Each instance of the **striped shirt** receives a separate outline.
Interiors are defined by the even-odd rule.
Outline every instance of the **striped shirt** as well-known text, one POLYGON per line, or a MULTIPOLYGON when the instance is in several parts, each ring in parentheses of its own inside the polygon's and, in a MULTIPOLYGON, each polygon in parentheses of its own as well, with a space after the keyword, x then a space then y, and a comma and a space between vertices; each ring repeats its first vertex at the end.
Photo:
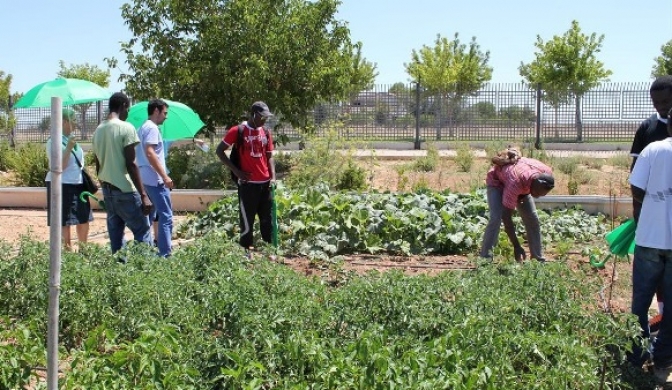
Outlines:
POLYGON ((515 209, 518 202, 519 196, 530 194, 532 181, 541 174, 552 174, 552 169, 538 160, 522 157, 516 163, 502 166, 493 165, 488 172, 486 178, 486 185, 498 188, 503 188, 503 206, 510 209, 515 209))

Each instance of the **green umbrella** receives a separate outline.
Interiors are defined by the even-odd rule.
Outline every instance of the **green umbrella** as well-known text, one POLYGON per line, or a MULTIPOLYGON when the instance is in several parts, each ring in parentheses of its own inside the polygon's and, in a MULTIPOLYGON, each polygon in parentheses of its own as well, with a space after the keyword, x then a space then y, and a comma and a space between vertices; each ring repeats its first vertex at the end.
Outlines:
MULTIPOLYGON (((164 140, 174 140, 187 138, 191 138, 201 129, 206 125, 200 118, 198 114, 188 106, 179 102, 162 99, 169 105, 167 119, 159 127, 164 140)), ((129 111, 127 122, 131 123, 137 130, 148 118, 147 106, 149 101, 142 101, 132 106, 129 111)))
POLYGON ((51 97, 61 97, 63 105, 70 105, 88 103, 109 99, 112 94, 104 88, 92 82, 86 80, 65 78, 58 78, 48 82, 42 83, 32 88, 12 107, 16 108, 51 107, 51 97))

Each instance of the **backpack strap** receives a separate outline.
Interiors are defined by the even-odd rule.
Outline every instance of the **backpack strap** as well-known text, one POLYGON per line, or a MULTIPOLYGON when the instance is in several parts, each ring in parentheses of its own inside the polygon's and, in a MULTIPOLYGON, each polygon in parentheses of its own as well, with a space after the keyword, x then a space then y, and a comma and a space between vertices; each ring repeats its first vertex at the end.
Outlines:
POLYGON ((238 130, 237 134, 236 145, 238 148, 242 147, 243 143, 243 138, 244 126, 242 123, 238 125, 238 130))

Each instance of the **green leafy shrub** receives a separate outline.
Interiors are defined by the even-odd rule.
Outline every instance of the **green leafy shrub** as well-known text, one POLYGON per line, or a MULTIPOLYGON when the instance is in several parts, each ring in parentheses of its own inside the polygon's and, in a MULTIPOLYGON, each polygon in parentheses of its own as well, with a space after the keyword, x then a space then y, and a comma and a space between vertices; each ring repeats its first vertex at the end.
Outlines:
POLYGON ((559 171, 567 175, 573 175, 577 171, 580 161, 580 159, 576 157, 571 157, 567 158, 558 159, 555 163, 553 167, 559 171))
POLYGON ((341 190, 363 190, 367 188, 366 171, 355 163, 353 160, 348 160, 346 168, 342 171, 335 188, 341 190))
POLYGON ((212 147, 207 153, 197 149, 192 145, 188 145, 172 148, 168 154, 166 164, 170 172, 171 177, 179 189, 213 189, 230 188, 234 186, 230 178, 230 171, 222 164, 212 147))
MULTIPOLYGON (((604 280, 560 262, 513 264, 505 263, 483 264, 470 271, 445 272, 436 276, 405 276, 400 272, 372 273, 350 278, 334 289, 318 278, 307 278, 286 267, 266 261, 247 261, 238 245, 215 232, 175 251, 171 262, 151 257, 137 247, 127 249, 128 264, 118 264, 105 248, 94 248, 87 254, 69 253, 64 263, 61 286, 62 356, 61 386, 70 389, 132 388, 137 389, 237 389, 259 388, 364 389, 389 388, 392 382, 397 389, 566 389, 631 388, 618 369, 625 351, 639 331, 634 317, 624 313, 606 314, 592 303, 604 280)), ((45 352, 42 325, 35 327, 31 319, 7 313, 34 312, 33 297, 48 296, 48 283, 34 284, 31 272, 36 261, 46 271, 49 256, 35 256, 27 242, 22 249, 2 260, 12 267, 0 266, 0 279, 17 286, 11 305, 0 304, 0 318, 13 318, 13 325, 3 319, 0 348, 0 387, 12 389, 25 387, 30 368, 44 365, 45 352)), ((424 206, 422 197, 401 200, 424 206)), ((45 305, 30 317, 45 317, 45 305)), ((318 202, 319 193, 313 193, 310 209, 318 202)))
POLYGON ((367 177, 367 172, 352 161, 352 153, 345 148, 346 144, 344 139, 338 136, 339 126, 333 125, 323 137, 309 137, 306 148, 292 157, 293 166, 286 180, 287 186, 293 188, 303 188, 313 186, 320 183, 324 183, 331 189, 353 185, 359 186, 361 177, 367 177))
POLYGON ((44 186, 46 175, 49 169, 47 155, 43 144, 29 143, 20 146, 16 149, 7 153, 7 164, 9 169, 15 172, 15 180, 17 186, 32 187, 40 187, 44 186))
POLYGON ((10 167, 9 166, 9 162, 10 154, 14 152, 10 145, 8 141, 0 141, 0 171, 8 171, 10 167))
MULTIPOLYGON (((487 204, 483 190, 469 194, 459 194, 448 192, 432 192, 419 185, 417 189, 418 193, 386 193, 370 192, 365 194, 332 192, 324 185, 298 189, 277 188, 276 201, 278 209, 279 239, 282 251, 318 258, 355 253, 424 254, 461 254, 470 252, 478 248, 487 220, 487 204)), ((588 215, 582 211, 573 209, 568 211, 538 212, 543 229, 543 239, 546 244, 560 240, 589 241, 607 232, 601 218, 588 215)), ((178 230, 184 237, 196 237, 212 232, 219 232, 234 240, 239 233, 237 197, 228 196, 210 205, 207 211, 197 215, 178 230)), ((522 237, 524 232, 520 217, 516 215, 514 219, 522 237)))
POLYGON ((276 175, 278 179, 287 175, 291 170, 294 163, 292 153, 279 151, 274 154, 274 159, 275 165, 276 175))
POLYGON ((474 163, 474 156, 469 146, 465 144, 458 148, 456 152, 455 161, 459 169, 463 172, 467 172, 471 171, 471 169, 474 163))
POLYGON ((415 171, 427 172, 431 172, 435 170, 439 163, 439 154, 438 150, 435 145, 431 143, 427 145, 427 151, 425 156, 419 157, 413 162, 412 166, 415 171))

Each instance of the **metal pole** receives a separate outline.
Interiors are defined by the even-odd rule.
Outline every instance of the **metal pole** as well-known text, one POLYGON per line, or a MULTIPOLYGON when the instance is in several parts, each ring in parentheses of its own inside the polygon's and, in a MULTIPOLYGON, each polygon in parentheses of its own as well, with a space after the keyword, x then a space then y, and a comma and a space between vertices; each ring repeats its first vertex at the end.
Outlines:
POLYGON ((536 132, 535 149, 540 150, 541 148, 541 138, 540 134, 541 130, 541 115, 542 97, 542 93, 541 84, 539 83, 537 84, 536 99, 536 122, 535 124, 536 128, 536 132))
POLYGON ((416 122, 415 137, 414 150, 421 150, 420 129, 420 118, 421 114, 420 107, 420 83, 418 80, 416 83, 416 122))
POLYGON ((50 221, 50 257, 49 280, 48 325, 47 344, 47 382, 48 390, 58 390, 58 339, 60 276, 61 261, 62 209, 62 154, 62 99, 58 97, 51 97, 51 148, 50 152, 51 160, 50 168, 51 176, 50 221))

